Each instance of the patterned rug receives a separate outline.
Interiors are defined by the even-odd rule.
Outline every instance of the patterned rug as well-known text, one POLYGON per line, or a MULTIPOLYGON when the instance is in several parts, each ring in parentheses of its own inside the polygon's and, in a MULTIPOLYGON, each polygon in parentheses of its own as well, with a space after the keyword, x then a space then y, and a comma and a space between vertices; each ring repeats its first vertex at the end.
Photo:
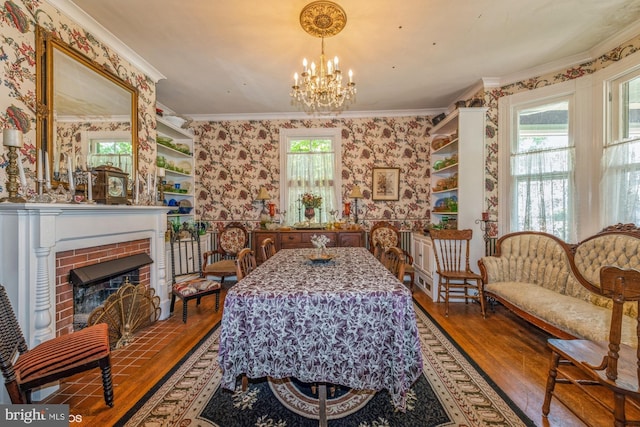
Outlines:
MULTIPOLYGON (((470 361, 419 305, 414 304, 421 340, 424 364, 423 374, 412 387, 409 393, 406 413, 395 411, 387 392, 355 391, 338 387, 328 390, 327 411, 330 427, 361 427, 498 426, 535 426, 532 422, 470 361)), ((148 426, 293 427, 318 426, 317 390, 311 385, 295 381, 269 380, 251 380, 246 391, 233 392, 219 388, 221 372, 217 363, 218 340, 220 331, 218 326, 118 422, 116 426, 148 426)))

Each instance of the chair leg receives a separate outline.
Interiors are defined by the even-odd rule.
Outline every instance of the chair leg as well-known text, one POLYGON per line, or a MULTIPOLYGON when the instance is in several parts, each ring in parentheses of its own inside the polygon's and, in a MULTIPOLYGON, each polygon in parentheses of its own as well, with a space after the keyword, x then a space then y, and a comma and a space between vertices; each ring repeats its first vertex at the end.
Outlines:
POLYGON ((478 294, 480 302, 481 307, 481 311, 483 318, 486 318, 485 300, 484 295, 483 288, 483 284, 481 280, 477 281, 478 290, 478 294))
POLYGON ((175 304, 176 296, 173 292, 172 295, 170 305, 170 314, 172 314, 173 313, 175 304))
POLYGON ((216 293, 216 300, 215 307, 215 311, 218 312, 219 308, 219 303, 221 290, 219 289, 216 293))
POLYGON ((551 364, 550 365, 547 382, 545 396, 543 404, 542 409, 543 416, 547 417, 550 411, 550 405, 552 397, 553 389, 554 391, 557 375, 557 371, 560 360, 560 353, 552 352, 551 364))
POLYGON ((614 427, 622 427, 626 426, 625 403, 625 395, 621 393, 614 393, 614 427))
POLYGON ((446 279, 445 290, 445 295, 444 299, 445 307, 445 317, 448 317, 449 307, 449 292, 450 286, 449 281, 450 280, 446 279))
POLYGON ((105 403, 110 407, 114 407, 114 397, 111 370, 110 357, 108 356, 99 361, 101 372, 102 370, 102 377, 104 397, 105 403))
POLYGON ((183 318, 183 323, 186 323, 187 321, 187 309, 188 301, 187 299, 183 299, 183 313, 182 320, 183 318))

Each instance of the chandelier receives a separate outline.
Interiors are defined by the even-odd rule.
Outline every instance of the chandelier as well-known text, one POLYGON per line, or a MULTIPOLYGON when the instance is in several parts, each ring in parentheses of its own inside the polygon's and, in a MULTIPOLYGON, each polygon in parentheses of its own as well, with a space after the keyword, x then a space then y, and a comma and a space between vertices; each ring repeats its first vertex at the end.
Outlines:
POLYGON ((294 84, 291 91, 292 103, 301 107, 308 113, 321 112, 340 112, 349 104, 355 101, 356 90, 352 70, 348 71, 348 81, 344 81, 337 55, 333 60, 326 60, 324 49, 324 39, 338 34, 346 24, 346 14, 340 6, 330 1, 314 1, 303 8, 300 17, 300 23, 303 29, 312 36, 321 38, 321 52, 320 59, 317 65, 314 61, 309 65, 306 58, 303 59, 303 69, 300 75, 294 73, 294 84))

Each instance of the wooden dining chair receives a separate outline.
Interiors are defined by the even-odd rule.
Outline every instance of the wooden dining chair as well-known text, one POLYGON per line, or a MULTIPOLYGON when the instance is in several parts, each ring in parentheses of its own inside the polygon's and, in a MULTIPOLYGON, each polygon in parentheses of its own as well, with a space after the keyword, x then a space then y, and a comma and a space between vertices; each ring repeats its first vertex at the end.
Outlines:
POLYGON ((221 288, 221 282, 207 278, 203 273, 200 240, 200 235, 196 227, 183 227, 178 230, 170 229, 170 245, 172 280, 172 289, 170 307, 170 313, 173 313, 176 299, 181 299, 183 303, 182 320, 186 324, 188 302, 196 298, 196 306, 200 305, 201 298, 212 294, 216 296, 215 308, 218 312, 221 288))
MULTIPOLYGON (((400 233, 398 229, 390 223, 386 221, 379 221, 373 225, 369 233, 369 247, 372 254, 376 255, 376 246, 381 245, 383 254, 389 247, 397 247, 401 249, 404 257, 405 274, 408 278, 411 291, 413 292, 415 279, 415 270, 413 266, 413 258, 407 251, 400 248, 400 233)), ((404 284, 406 282, 405 277, 401 280, 404 284)))
POLYGON ((246 276, 256 268, 256 261, 254 253, 250 248, 243 248, 239 253, 236 260, 236 274, 238 281, 239 281, 246 276))
POLYGON ((405 276, 405 264, 404 260, 405 258, 403 252, 400 248, 394 246, 389 248, 384 252, 383 259, 383 263, 387 269, 393 273, 397 278, 402 283, 405 276))
POLYGON ((466 304, 470 299, 480 302, 482 316, 485 317, 485 300, 483 292, 483 277, 473 272, 470 268, 469 256, 470 244, 472 233, 472 229, 458 230, 435 230, 430 230, 430 237, 432 241, 436 263, 436 271, 439 277, 438 284, 438 295, 437 302, 440 302, 442 295, 445 303, 445 316, 448 316, 450 299, 458 297, 463 299, 466 304))
POLYGON ((274 240, 271 238, 266 238, 261 242, 262 262, 266 261, 273 256, 276 252, 276 248, 274 240))
POLYGON ((208 251, 203 254, 203 272, 206 277, 215 277, 220 279, 220 284, 224 283, 225 277, 235 276, 236 270, 236 265, 235 261, 239 252, 248 246, 249 240, 249 236, 246 228, 240 222, 231 222, 218 232, 218 240, 217 249, 212 251, 208 251), (213 257, 219 257, 219 261, 209 262, 213 257))
POLYGON ((112 382, 108 328, 107 323, 99 323, 68 334, 59 336, 43 342, 29 350, 5 289, 0 284, 0 368, 5 379, 5 386, 13 404, 31 404, 31 390, 85 371, 99 367, 101 369, 104 400, 109 407, 113 407, 114 403, 113 383, 112 382))
MULTIPOLYGON (((640 371, 640 354, 637 348, 621 344, 622 324, 625 302, 634 302, 637 321, 640 321, 638 302, 640 298, 640 271, 609 266, 600 269, 600 285, 601 295, 612 299, 612 308, 609 340, 600 342, 578 339, 548 339, 548 346, 552 351, 551 360, 542 412, 545 417, 549 415, 552 396, 588 425, 588 420, 584 418, 584 408, 577 409, 554 390, 556 383, 570 384, 578 387, 591 398, 584 401, 593 401, 611 413, 614 419, 613 426, 620 427, 631 425, 640 425, 640 420, 629 421, 626 417, 626 407, 633 405, 637 412, 640 408, 637 402, 640 397, 639 381, 640 371), (610 392, 604 395, 593 388, 603 387, 610 392)), ((640 330, 636 329, 636 333, 640 340, 640 330)))

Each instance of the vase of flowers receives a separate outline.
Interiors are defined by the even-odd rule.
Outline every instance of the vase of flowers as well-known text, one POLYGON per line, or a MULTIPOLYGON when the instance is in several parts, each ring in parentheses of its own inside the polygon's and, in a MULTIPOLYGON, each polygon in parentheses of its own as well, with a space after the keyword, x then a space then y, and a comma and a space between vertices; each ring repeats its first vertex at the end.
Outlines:
POLYGON ((301 201, 305 208, 304 215, 308 222, 311 223, 311 221, 315 216, 315 208, 321 207, 322 197, 308 192, 301 195, 301 201))

